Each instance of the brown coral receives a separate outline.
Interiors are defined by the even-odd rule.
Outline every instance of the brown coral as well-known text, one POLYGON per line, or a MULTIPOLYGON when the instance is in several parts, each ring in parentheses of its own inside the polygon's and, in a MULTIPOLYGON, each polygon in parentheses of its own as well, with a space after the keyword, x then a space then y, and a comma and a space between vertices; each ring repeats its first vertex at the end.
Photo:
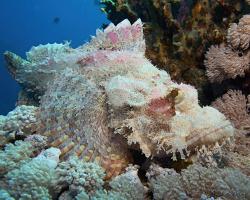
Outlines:
POLYGON ((221 112, 232 122, 236 129, 234 144, 231 146, 229 152, 227 148, 222 148, 221 159, 225 161, 226 165, 231 167, 240 169, 244 173, 248 175, 250 174, 250 164, 249 153, 250 155, 249 147, 250 143, 249 132, 250 117, 249 112, 249 104, 247 99, 248 97, 249 100, 249 96, 246 98, 242 93, 242 92, 238 90, 230 90, 221 97, 215 100, 211 105, 221 112))
POLYGON ((239 21, 238 25, 235 23, 231 24, 227 34, 227 42, 235 49, 240 49, 245 50, 249 48, 250 38, 250 15, 244 15, 239 21))
POLYGON ((219 46, 211 46, 205 55, 205 59, 204 63, 206 67, 206 73, 208 77, 211 82, 221 82, 226 79, 234 79, 238 76, 243 77, 245 76, 246 71, 248 71, 250 66, 250 53, 249 49, 250 33, 250 15, 244 15, 239 21, 238 25, 235 23, 231 24, 230 28, 228 29, 227 40, 227 44, 222 44, 219 46))
POLYGON ((233 78, 234 79, 238 76, 243 76, 245 75, 245 71, 249 69, 250 63, 250 51, 246 52, 240 52, 236 50, 233 50, 229 47, 222 45, 218 46, 211 46, 205 56, 206 58, 204 62, 207 69, 206 73, 208 77, 211 82, 221 82, 225 79, 233 78))
POLYGON ((250 116, 248 112, 249 107, 248 102, 245 96, 246 95, 243 95, 241 91, 235 90, 229 90, 228 92, 221 97, 215 100, 212 104, 212 106, 219 110, 221 112, 233 123, 236 128, 242 131, 249 131, 250 127, 250 116))

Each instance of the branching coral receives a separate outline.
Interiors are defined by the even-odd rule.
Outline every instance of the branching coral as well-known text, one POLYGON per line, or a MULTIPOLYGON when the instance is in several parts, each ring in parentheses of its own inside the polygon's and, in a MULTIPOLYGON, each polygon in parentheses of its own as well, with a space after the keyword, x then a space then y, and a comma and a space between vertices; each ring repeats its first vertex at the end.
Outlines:
POLYGON ((100 166, 95 163, 91 163, 82 161, 75 157, 71 157, 68 161, 60 163, 57 169, 56 168, 56 172, 60 178, 58 184, 62 186, 62 185, 69 186, 70 193, 74 196, 78 194, 82 191, 86 191, 86 193, 90 196, 94 196, 95 192, 98 190, 102 189, 102 187, 104 183, 103 179, 104 179, 105 174, 103 170, 100 166))
POLYGON ((20 167, 8 172, 6 176, 6 183, 7 187, 6 188, 10 195, 21 200, 32 199, 40 200, 41 199, 52 199, 53 189, 53 185, 56 178, 55 173, 55 169, 59 161, 60 149, 51 148, 46 150, 33 159, 22 164, 20 167))
POLYGON ((249 23, 250 15, 244 15, 240 20, 238 24, 232 24, 228 30, 228 36, 227 34, 228 42, 228 46, 223 45, 219 46, 211 46, 205 56, 206 58, 205 62, 204 62, 207 69, 206 73, 208 77, 211 82, 221 82, 226 79, 230 79, 230 78, 234 79, 238 76, 244 76, 246 71, 249 70, 250 64, 250 59, 249 42, 250 38, 249 33, 249 23))
POLYGON ((141 182, 137 174, 138 172, 138 168, 137 170, 135 166, 131 166, 126 169, 128 171, 123 174, 114 178, 109 184, 111 187, 112 188, 111 192, 113 193, 120 194, 124 199, 139 200, 144 199, 145 191, 144 185, 141 182))
POLYGON ((37 117, 39 108, 38 107, 21 105, 17 107, 12 111, 7 114, 7 116, 0 116, 0 138, 1 138, 0 142, 0 146, 2 146, 9 142, 7 141, 13 140, 18 136, 26 136, 30 135, 35 132, 38 128, 38 121, 37 117))
POLYGON ((104 184, 104 172, 102 168, 95 163, 81 161, 75 157, 72 157, 69 161, 60 163, 56 170, 57 174, 60 178, 57 182, 60 186, 64 185, 69 186, 69 191, 64 192, 59 199, 76 199, 111 200, 124 200, 128 199, 135 200, 139 200, 143 199, 145 192, 144 187, 139 178, 137 174, 137 170, 135 166, 128 167, 126 172, 116 177, 109 182, 110 189, 106 191, 104 184))
POLYGON ((20 141, 16 141, 15 144, 7 144, 4 150, 5 151, 0 151, 0 172, 1 176, 8 172, 9 171, 19 167, 21 164, 28 161, 32 155, 33 152, 31 143, 27 142, 20 141))
POLYGON ((230 199, 238 199, 240 200, 245 199, 245 200, 250 198, 248 190, 250 186, 250 179, 239 171, 231 168, 222 169, 214 168, 206 168, 199 165, 192 165, 180 173, 182 174, 178 174, 172 169, 165 169, 158 166, 151 166, 151 168, 147 175, 149 179, 151 188, 153 189, 154 199, 186 199, 193 198, 198 199, 205 194, 210 195, 212 194, 215 198, 230 199))

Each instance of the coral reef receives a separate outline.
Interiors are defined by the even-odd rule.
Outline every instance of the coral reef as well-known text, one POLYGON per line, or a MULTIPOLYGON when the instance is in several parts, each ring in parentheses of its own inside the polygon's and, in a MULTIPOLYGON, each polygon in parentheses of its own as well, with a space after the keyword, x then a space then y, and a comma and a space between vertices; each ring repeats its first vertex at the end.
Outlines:
POLYGON ((238 76, 245 76, 246 71, 249 70, 250 64, 250 56, 249 45, 250 37, 249 33, 250 29, 250 15, 244 15, 239 21, 238 25, 235 23, 231 24, 230 28, 228 29, 227 40, 228 41, 227 46, 223 44, 219 46, 211 46, 205 56, 206 58, 205 62, 204 62, 207 69, 207 76, 211 82, 221 82, 226 79, 230 79, 230 78, 234 79, 238 76))
POLYGON ((250 186, 250 178, 243 174, 238 170, 230 168, 223 169, 215 168, 206 168, 199 165, 193 165, 183 170, 180 174, 176 173, 173 169, 162 168, 158 166, 152 166, 147 174, 154 195, 154 199, 177 199, 200 199, 204 194, 208 195, 212 194, 215 198, 230 199, 237 199, 246 200, 250 198, 248 190, 250 186))
POLYGON ((94 163, 82 162, 84 161, 80 160, 76 157, 72 157, 72 158, 65 162, 61 162, 56 170, 56 172, 60 178, 58 182, 59 185, 65 187, 69 187, 69 190, 72 196, 76 196, 78 194, 82 191, 86 191, 86 193, 90 196, 94 195, 96 191, 102 189, 104 182, 103 180, 105 176, 105 174, 102 168, 98 165, 94 163))
POLYGON ((39 125, 38 124, 37 113, 38 115, 38 107, 22 105, 17 107, 12 111, 7 114, 7 116, 1 116, 0 114, 0 146, 2 146, 9 142, 9 141, 14 140, 19 137, 24 137, 33 133, 36 132, 37 129, 39 125))
MULTIPOLYGON (((198 92, 193 86, 172 81, 168 73, 155 67, 145 56, 146 46, 143 36, 143 25, 140 19, 131 25, 127 19, 116 25, 111 24, 102 31, 98 29, 96 36, 89 42, 75 49, 66 44, 50 44, 33 47, 27 54, 27 61, 8 51, 5 55, 9 69, 21 85, 23 98, 20 97, 20 106, 6 116, 0 116, 0 130, 7 130, 22 133, 21 141, 15 141, 20 137, 16 135, 11 139, 4 139, 3 145, 8 142, 15 142, 15 144, 6 144, 5 149, 0 152, 1 198, 12 199, 51 199, 68 200, 81 199, 106 200, 174 199, 249 199, 250 171, 248 125, 249 117, 248 110, 249 104, 241 92, 232 90, 212 104, 219 110, 209 106, 199 106, 198 92), (34 101, 37 106, 26 106, 34 101)), ((246 48, 246 43, 234 31, 240 31, 244 29, 240 23, 231 33, 227 40, 238 41, 237 48, 246 48)), ((180 23, 184 23, 187 16, 184 12, 178 19, 180 23)), ((183 11, 188 12, 185 8, 187 2, 181 1, 183 11)), ((226 47, 236 52, 233 46, 226 47)))
MULTIPOLYGON (((86 199, 86 200, 90 199, 97 200, 125 200, 129 199, 134 200, 139 200, 144 199, 145 191, 144 186, 141 182, 137 174, 137 169, 134 165, 127 168, 125 173, 117 176, 109 182, 110 189, 108 190, 105 189, 104 180, 102 180, 104 177, 103 170, 95 163, 83 162, 76 158, 72 158, 71 163, 74 162, 75 167, 66 170, 59 166, 57 169, 59 173, 63 171, 67 173, 71 173, 69 180, 74 177, 75 181, 83 183, 87 183, 87 184, 81 186, 82 187, 73 188, 69 187, 69 191, 64 192, 59 198, 60 200, 65 199, 77 199, 81 200, 86 199), (76 173, 76 167, 78 170, 76 173), (90 188, 92 184, 91 191, 90 188), (99 174, 95 173, 98 172, 99 174)), ((64 166, 70 163, 60 163, 64 166)), ((64 175, 62 177, 66 178, 64 175)), ((58 182, 61 183, 61 181, 58 182)))
MULTIPOLYGON (((215 100, 212 104, 212 106, 219 110, 221 112, 234 124, 235 128, 236 128, 241 131, 248 132, 250 127, 249 128, 250 122, 250 116, 248 112, 249 108, 249 104, 245 96, 246 95, 243 95, 241 91, 231 90, 228 91, 228 92, 221 97, 215 100)), ((250 96, 247 97, 249 100, 250 96)))
MULTIPOLYGON (((55 169, 59 161, 60 150, 55 148, 50 148, 40 153, 36 158, 25 160, 23 160, 24 162, 14 169, 9 168, 7 173, 2 181, 5 181, 4 187, 7 193, 16 199, 33 199, 37 200, 44 199, 52 199, 54 181, 56 180, 55 169)), ((13 153, 18 152, 12 149, 13 153)))
POLYGON ((23 162, 27 162, 33 154, 34 149, 33 148, 32 144, 28 142, 18 141, 16 141, 15 144, 11 144, 11 143, 6 145, 4 151, 0 151, 0 174, 1 176, 8 172, 9 171, 19 167, 23 162))
POLYGON ((205 1, 198 0, 194 1, 184 0, 163 0, 151 0, 147 1, 141 0, 100 0, 101 8, 107 15, 108 19, 116 24, 124 19, 128 18, 132 22, 141 17, 144 24, 144 30, 146 42, 146 57, 150 59, 157 66, 168 71, 173 79, 177 81, 184 82, 194 85, 198 90, 201 102, 208 103, 210 97, 209 92, 209 86, 202 63, 207 47, 213 44, 218 44, 226 40, 226 30, 230 24, 237 20, 244 14, 249 13, 249 8, 247 2, 234 0, 203 0, 205 1))
MULTIPOLYGON (((226 93, 212 102, 212 106, 214 107, 224 114, 228 120, 230 120, 236 129, 235 134, 234 143, 230 150, 222 148, 219 156, 222 166, 226 166, 241 170, 245 174, 249 176, 250 172, 249 147, 249 106, 249 94, 250 90, 249 79, 250 55, 249 46, 249 39, 250 41, 249 30, 250 21, 249 15, 245 15, 239 20, 238 24, 234 23, 231 24, 227 32, 227 43, 220 46, 212 46, 207 53, 206 56, 205 64, 207 68, 207 74, 210 80, 214 84, 215 92, 219 94, 226 92, 226 93), (217 84, 221 82, 221 86, 217 84)), ((210 151, 210 158, 212 158, 214 154, 210 151)))
MULTIPOLYGON (((86 161, 95 161, 105 168, 107 179, 115 176, 122 172, 132 160, 130 150, 131 148, 141 152, 147 157, 163 157, 172 154, 172 158, 176 161, 176 155, 180 154, 182 159, 186 158, 190 152, 203 144, 208 145, 214 144, 232 136, 234 131, 230 123, 222 114, 212 107, 200 107, 198 103, 198 95, 196 89, 189 85, 174 83, 165 71, 159 70, 144 57, 145 47, 143 36, 142 24, 140 20, 131 25, 127 19, 115 26, 111 24, 103 31, 97 31, 97 36, 92 38, 90 42, 65 54, 65 45, 48 45, 35 47, 27 54, 28 60, 23 62, 32 62, 36 63, 34 70, 29 70, 29 75, 37 76, 32 80, 25 70, 19 72, 19 77, 28 78, 31 86, 38 80, 47 87, 41 99, 39 118, 41 126, 39 133, 48 137, 49 146, 60 148, 62 153, 60 157, 66 159, 71 155, 75 155, 86 161), (48 56, 57 63, 63 63, 61 67, 51 68, 50 62, 43 62, 48 56), (48 68, 49 72, 53 69, 54 75, 44 77, 43 73, 37 74, 41 67, 44 70, 48 68), (63 61, 60 61, 61 56, 63 61)), ((13 59, 11 64, 16 63, 13 59)))

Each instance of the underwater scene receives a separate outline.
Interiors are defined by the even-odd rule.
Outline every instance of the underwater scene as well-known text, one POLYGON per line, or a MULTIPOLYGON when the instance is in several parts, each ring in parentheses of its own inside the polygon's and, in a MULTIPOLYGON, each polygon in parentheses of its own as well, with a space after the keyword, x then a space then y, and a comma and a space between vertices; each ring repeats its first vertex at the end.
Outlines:
POLYGON ((41 1, 27 0, 1 0, 0 5, 0 94, 0 200, 246 200, 250 200, 250 0, 56 0, 45 0, 41 1))

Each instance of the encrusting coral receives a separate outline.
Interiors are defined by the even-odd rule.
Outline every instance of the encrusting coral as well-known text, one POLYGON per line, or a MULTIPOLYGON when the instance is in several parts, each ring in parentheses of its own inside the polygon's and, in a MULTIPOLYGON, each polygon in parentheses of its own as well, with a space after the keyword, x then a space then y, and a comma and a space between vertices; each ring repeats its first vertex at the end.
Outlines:
POLYGON ((23 79, 27 90, 37 85, 38 94, 42 94, 39 117, 41 126, 39 133, 48 137, 49 146, 58 147, 61 151, 61 158, 66 159, 73 154, 86 161, 94 161, 100 164, 106 171, 106 179, 117 176, 132 162, 131 148, 141 152, 147 157, 162 157, 172 154, 172 158, 176 160, 176 154, 180 153, 182 160, 188 156, 189 152, 202 145, 212 145, 233 136, 234 129, 224 115, 212 107, 201 107, 198 103, 198 95, 196 90, 193 86, 173 82, 167 72, 158 69, 154 66, 144 57, 145 49, 145 42, 143 38, 143 26, 139 19, 132 26, 128 20, 124 20, 116 26, 111 24, 103 31, 97 31, 97 36, 92 38, 90 42, 75 49, 56 44, 34 47, 28 55, 28 61, 23 60, 11 53, 5 54, 10 68, 14 73, 18 72, 17 80, 23 79), (24 68, 26 64, 29 70, 17 70, 20 65, 24 68), (52 75, 44 76, 49 73, 53 71, 52 75), (30 66, 34 65, 34 71, 30 66))

